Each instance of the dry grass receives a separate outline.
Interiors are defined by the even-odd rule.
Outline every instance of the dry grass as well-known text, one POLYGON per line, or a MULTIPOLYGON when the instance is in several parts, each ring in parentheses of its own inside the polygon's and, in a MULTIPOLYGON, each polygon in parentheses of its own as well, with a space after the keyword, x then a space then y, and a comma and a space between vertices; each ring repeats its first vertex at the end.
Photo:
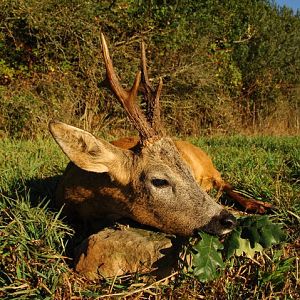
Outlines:
POLYGON ((300 220, 299 185, 299 138, 242 137, 238 136, 232 138, 218 137, 199 140, 195 142, 212 155, 216 164, 225 178, 240 190, 246 190, 256 197, 263 197, 277 206, 272 217, 274 221, 282 223, 288 235, 288 241, 252 258, 233 257, 227 262, 226 267, 218 279, 204 284, 193 278, 183 270, 170 276, 164 280, 146 279, 138 274, 116 278, 89 281, 75 273, 70 266, 71 260, 65 256, 65 249, 73 231, 60 219, 58 214, 49 208, 57 179, 53 176, 61 173, 67 161, 51 140, 38 139, 30 141, 2 140, 0 144, 1 177, 0 186, 0 295, 2 299, 112 299, 116 298, 133 299, 293 299, 299 299, 300 276, 299 272, 300 244, 299 228, 300 220))

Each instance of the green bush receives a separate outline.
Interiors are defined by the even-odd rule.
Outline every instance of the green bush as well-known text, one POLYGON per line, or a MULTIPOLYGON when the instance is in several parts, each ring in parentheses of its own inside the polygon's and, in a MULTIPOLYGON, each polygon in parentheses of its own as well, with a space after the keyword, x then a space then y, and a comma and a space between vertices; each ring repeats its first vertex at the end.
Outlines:
MULTIPOLYGON (((130 84, 139 65, 139 45, 142 39, 146 41, 149 66, 154 82, 162 75, 165 85, 162 98, 162 107, 165 112, 165 120, 172 134, 196 134, 199 130, 232 132, 249 128, 261 130, 266 127, 276 127, 276 120, 282 120, 283 131, 292 132, 299 130, 299 99, 300 35, 300 18, 287 8, 278 8, 267 0, 227 1, 214 0, 198 1, 146 1, 120 0, 116 1, 44 0, 15 1, 3 0, 0 4, 0 85, 7 85, 10 91, 0 102, 11 103, 16 92, 22 98, 33 93, 42 108, 45 103, 49 107, 38 111, 45 123, 48 116, 61 117, 61 114, 50 111, 59 104, 65 112, 63 119, 95 131, 102 130, 129 129, 121 110, 113 104, 110 92, 101 85, 104 78, 99 36, 100 30, 106 34, 114 61, 120 77, 126 86, 130 84), (49 91, 47 101, 41 91, 49 91), (116 118, 122 121, 115 123, 116 118), (66 112, 65 107, 71 108, 66 112)), ((37 126, 32 122, 27 134, 35 132, 36 128, 45 129, 47 124, 37 126)), ((24 128, 20 116, 16 113, 12 116, 21 122, 14 131, 24 128)))

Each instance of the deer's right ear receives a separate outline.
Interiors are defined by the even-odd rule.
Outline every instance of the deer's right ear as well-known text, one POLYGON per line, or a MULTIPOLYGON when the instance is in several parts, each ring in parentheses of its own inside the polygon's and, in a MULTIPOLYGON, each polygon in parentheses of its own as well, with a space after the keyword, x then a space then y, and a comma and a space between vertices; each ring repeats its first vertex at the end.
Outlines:
POLYGON ((101 139, 98 139, 88 132, 61 122, 55 121, 50 121, 49 125, 49 129, 55 140, 64 152, 73 163, 82 169, 88 171, 100 173, 107 172, 115 179, 121 183, 126 184, 129 179, 130 174, 129 170, 132 163, 132 151, 120 149, 101 139))

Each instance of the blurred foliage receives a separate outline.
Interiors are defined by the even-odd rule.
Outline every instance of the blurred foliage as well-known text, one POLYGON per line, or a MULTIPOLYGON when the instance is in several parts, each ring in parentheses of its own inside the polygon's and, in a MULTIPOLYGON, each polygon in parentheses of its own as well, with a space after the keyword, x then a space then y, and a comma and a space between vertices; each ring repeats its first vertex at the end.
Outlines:
POLYGON ((112 0, 108 1, 52 0, 2 0, 0 4, 0 135, 31 136, 36 130, 45 131, 48 118, 56 117, 93 131, 130 129, 121 109, 114 105, 111 94, 102 84, 104 78, 99 36, 100 31, 104 32, 108 39, 111 52, 120 77, 125 84, 130 84, 139 65, 139 45, 142 39, 146 42, 150 75, 155 83, 161 75, 165 84, 162 100, 166 123, 172 134, 198 134, 200 129, 209 132, 217 130, 226 132, 239 131, 243 128, 261 129, 270 127, 295 133, 299 130, 300 66, 300 15, 287 8, 281 8, 266 0, 225 1, 217 0, 194 1, 188 0, 112 0), (23 120, 28 120, 28 108, 35 117, 28 124, 23 120), (28 103, 28 93, 36 100, 28 103), (36 101, 37 105, 29 106, 36 101))

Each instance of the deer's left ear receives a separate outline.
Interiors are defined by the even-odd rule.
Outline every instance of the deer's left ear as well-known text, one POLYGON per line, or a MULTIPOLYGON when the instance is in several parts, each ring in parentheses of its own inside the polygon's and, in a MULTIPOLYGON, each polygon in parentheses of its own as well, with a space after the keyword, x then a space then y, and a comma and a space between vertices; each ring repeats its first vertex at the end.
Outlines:
POLYGON ((82 169, 88 171, 100 173, 107 172, 120 183, 125 184, 129 182, 130 170, 133 159, 133 155, 131 151, 118 148, 103 140, 97 138, 88 132, 61 122, 55 121, 50 121, 49 125, 49 129, 52 135, 65 154, 66 154, 73 163, 82 169))

